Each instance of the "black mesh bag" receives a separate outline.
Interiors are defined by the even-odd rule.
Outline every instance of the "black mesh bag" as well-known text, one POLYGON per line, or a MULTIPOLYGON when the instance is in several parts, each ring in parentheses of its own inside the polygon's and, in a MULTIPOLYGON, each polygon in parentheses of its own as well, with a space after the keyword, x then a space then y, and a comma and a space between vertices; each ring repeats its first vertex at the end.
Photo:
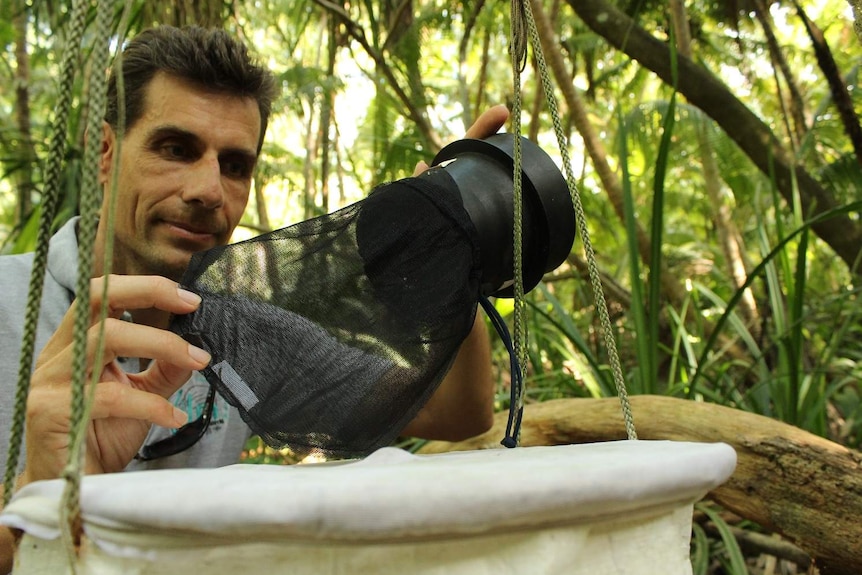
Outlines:
MULTIPOLYGON (((365 199, 339 211, 241 242, 195 254, 180 284, 201 296, 202 303, 195 313, 173 317, 171 329, 212 354, 213 360, 203 371, 206 378, 268 445, 301 453, 317 451, 336 456, 361 456, 390 443, 436 390, 473 325, 477 304, 483 295, 503 294, 511 282, 512 179, 511 136, 501 134, 487 141, 467 140, 442 151, 435 161, 444 161, 452 150, 458 158, 448 166, 432 168, 420 176, 381 185, 365 199), (467 170, 472 149, 463 149, 465 141, 478 147, 475 167, 467 170), (479 173, 480 185, 459 174, 463 171, 479 173), (497 198, 496 202, 476 201, 474 196, 497 198)), ((574 219, 565 182, 554 166, 554 204, 550 206, 533 187, 539 168, 531 179, 525 159, 524 190, 534 204, 525 217, 525 255, 526 272, 534 286, 546 269, 554 269, 569 253, 574 235, 574 219), (562 236, 549 248, 549 235, 562 236), (559 216, 560 206, 568 210, 569 218, 559 216), (560 231, 556 219, 565 222, 560 231)), ((542 174, 554 165, 542 152, 524 140, 532 153, 539 153, 542 174)))

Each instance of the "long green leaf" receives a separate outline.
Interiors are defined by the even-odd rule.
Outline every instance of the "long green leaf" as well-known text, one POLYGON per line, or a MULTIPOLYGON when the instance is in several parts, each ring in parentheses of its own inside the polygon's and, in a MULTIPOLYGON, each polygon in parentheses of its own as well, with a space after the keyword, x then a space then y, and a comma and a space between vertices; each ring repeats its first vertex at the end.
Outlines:
POLYGON ((692 546, 691 559, 693 575, 707 575, 709 564, 709 540, 705 532, 701 526, 696 523, 692 525, 692 546))
POLYGON ((662 134, 657 155, 653 183, 653 198, 651 220, 651 244, 648 304, 649 310, 647 317, 649 324, 649 354, 650 358, 647 389, 654 391, 658 381, 658 370, 659 320, 661 301, 663 258, 664 203, 666 178, 676 114, 678 67, 676 42, 674 36, 673 27, 671 27, 671 69, 673 81, 673 90, 662 122, 662 134))
POLYGON ((650 341, 650 332, 647 322, 647 311, 644 299, 644 288, 641 275, 637 228, 635 210, 628 164, 627 135, 625 124, 620 113, 619 118, 619 154, 622 174, 623 208, 629 258, 629 265, 631 280, 631 310, 635 325, 638 372, 637 385, 632 386, 631 393, 652 393, 652 379, 654 359, 654 342, 650 341))
POLYGON ((719 532, 729 560, 730 571, 728 575, 748 575, 749 571, 738 543, 729 526, 715 510, 706 505, 698 505, 697 508, 708 516, 719 532))

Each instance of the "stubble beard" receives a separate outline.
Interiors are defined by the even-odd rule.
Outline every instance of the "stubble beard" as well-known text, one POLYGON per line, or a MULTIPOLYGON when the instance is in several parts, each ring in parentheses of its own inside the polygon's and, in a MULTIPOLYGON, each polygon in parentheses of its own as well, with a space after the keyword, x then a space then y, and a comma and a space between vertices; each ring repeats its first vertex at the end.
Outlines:
POLYGON ((122 243, 118 238, 115 244, 113 257, 115 273, 126 275, 155 275, 162 276, 177 282, 181 280, 191 258, 190 252, 184 258, 172 252, 180 251, 174 247, 162 246, 154 242, 140 249, 134 249, 122 243))

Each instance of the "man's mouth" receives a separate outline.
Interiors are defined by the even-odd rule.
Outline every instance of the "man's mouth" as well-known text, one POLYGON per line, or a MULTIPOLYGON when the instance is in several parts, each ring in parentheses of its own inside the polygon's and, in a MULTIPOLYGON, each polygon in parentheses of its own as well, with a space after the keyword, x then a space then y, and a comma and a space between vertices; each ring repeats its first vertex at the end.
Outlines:
POLYGON ((215 244, 219 235, 219 229, 196 225, 183 222, 164 221, 165 224, 171 234, 178 239, 196 244, 206 245, 210 246, 215 244))

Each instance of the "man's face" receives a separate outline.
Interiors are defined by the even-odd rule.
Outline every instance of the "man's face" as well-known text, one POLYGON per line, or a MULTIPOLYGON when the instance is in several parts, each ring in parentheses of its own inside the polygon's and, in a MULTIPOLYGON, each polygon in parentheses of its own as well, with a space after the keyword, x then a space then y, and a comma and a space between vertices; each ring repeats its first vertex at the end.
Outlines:
MULTIPOLYGON (((152 80, 147 89, 143 115, 127 131, 121 147, 116 194, 114 272, 122 274, 159 274, 179 280, 194 252, 226 244, 243 213, 248 199, 260 132, 260 115, 255 99, 202 91, 193 84, 159 72, 152 80)), ((106 128, 101 167, 101 180, 110 187, 112 158, 117 149, 117 141, 110 128, 106 128)), ((108 186, 101 221, 106 222, 108 205, 108 186)))

